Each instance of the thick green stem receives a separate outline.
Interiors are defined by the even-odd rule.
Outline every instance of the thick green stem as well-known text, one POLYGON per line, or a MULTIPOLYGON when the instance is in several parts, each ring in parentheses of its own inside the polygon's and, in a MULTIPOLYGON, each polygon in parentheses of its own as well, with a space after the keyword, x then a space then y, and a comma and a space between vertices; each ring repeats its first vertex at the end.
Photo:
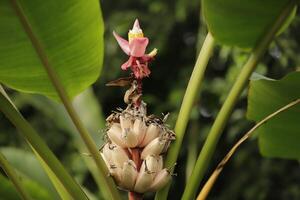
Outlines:
POLYGON ((2 153, 0 151, 0 167, 3 169, 6 174, 10 179, 19 193, 22 199, 25 200, 31 200, 32 198, 30 196, 24 188, 15 170, 14 169, 8 162, 2 153))
POLYGON ((184 193, 182 197, 183 200, 192 200, 199 185, 207 168, 222 132, 237 101, 239 97, 246 85, 252 73, 255 69, 259 60, 263 56, 267 49, 274 36, 290 14, 294 6, 294 1, 291 1, 283 10, 281 14, 270 28, 254 49, 248 60, 242 69, 233 86, 218 115, 210 131, 203 147, 200 153, 196 163, 195 167, 185 188, 184 193))
MULTIPOLYGON (((166 160, 166 167, 170 167, 174 166, 177 159, 185 132, 193 105, 196 99, 199 95, 199 91, 209 59, 213 51, 214 44, 214 40, 210 33, 208 33, 198 56, 195 66, 188 84, 186 92, 184 96, 180 111, 177 119, 175 127, 176 139, 169 149, 168 154, 166 160)), ((170 184, 158 192, 155 199, 158 200, 162 200, 167 198, 169 188, 170 184)))
POLYGON ((186 170, 186 182, 188 181, 196 162, 198 153, 198 149, 197 144, 198 140, 194 138, 198 138, 198 133, 199 127, 198 122, 197 122, 192 123, 190 132, 188 135, 188 142, 187 153, 186 170))
POLYGON ((63 166, 44 142, 37 133, 32 127, 23 117, 18 111, 7 97, 1 86, 0 87, 0 109, 3 113, 14 125, 39 155, 43 160, 56 175, 58 179, 59 179, 71 196, 75 199, 85 200, 87 197, 80 187, 68 173, 63 166))
POLYGON ((22 25, 38 55, 49 77, 50 81, 51 81, 68 113, 79 133, 87 148, 91 154, 97 166, 100 175, 105 182, 103 186, 103 190, 110 192, 111 199, 115 200, 120 199, 119 193, 111 177, 107 177, 107 174, 109 174, 108 170, 104 162, 99 153, 95 143, 92 139, 76 112, 67 93, 64 88, 58 76, 55 71, 51 65, 42 45, 32 30, 31 26, 28 20, 24 14, 21 7, 16 0, 11 0, 14 9, 22 25))

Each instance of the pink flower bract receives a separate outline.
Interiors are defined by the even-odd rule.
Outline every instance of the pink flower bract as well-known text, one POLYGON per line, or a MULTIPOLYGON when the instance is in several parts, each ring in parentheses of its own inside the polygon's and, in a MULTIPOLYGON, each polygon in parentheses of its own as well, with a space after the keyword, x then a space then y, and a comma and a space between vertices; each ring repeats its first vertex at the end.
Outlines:
POLYGON ((153 59, 155 55, 145 54, 146 50, 146 48, 149 42, 148 38, 143 36, 143 33, 141 28, 140 27, 138 20, 136 19, 134 24, 132 30, 129 31, 129 41, 126 40, 120 36, 115 32, 113 32, 113 34, 118 43, 121 48, 129 57, 129 58, 126 62, 122 64, 121 68, 122 70, 126 70, 130 67, 134 75, 137 79, 141 79, 145 77, 149 76, 150 72, 148 65, 149 61, 153 60, 153 59))

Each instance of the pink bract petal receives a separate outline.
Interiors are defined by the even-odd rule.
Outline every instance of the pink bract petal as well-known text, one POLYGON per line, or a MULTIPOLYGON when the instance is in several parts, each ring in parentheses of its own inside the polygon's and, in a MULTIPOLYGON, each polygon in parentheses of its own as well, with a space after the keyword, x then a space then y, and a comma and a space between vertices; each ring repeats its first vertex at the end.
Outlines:
POLYGON ((128 55, 130 55, 130 51, 129 42, 121 37, 114 31, 113 30, 113 34, 119 45, 124 52, 128 55))
POLYGON ((136 38, 132 39, 132 40, 129 44, 130 51, 130 55, 136 57, 140 57, 144 56, 146 50, 147 44, 148 46, 149 41, 147 37, 143 37, 141 38, 136 38))
POLYGON ((138 19, 136 19, 133 26, 133 29, 140 29, 140 27, 138 19))
POLYGON ((123 70, 127 70, 131 65, 132 67, 132 65, 134 61, 134 59, 131 55, 128 60, 124 63, 122 64, 121 69, 123 70))

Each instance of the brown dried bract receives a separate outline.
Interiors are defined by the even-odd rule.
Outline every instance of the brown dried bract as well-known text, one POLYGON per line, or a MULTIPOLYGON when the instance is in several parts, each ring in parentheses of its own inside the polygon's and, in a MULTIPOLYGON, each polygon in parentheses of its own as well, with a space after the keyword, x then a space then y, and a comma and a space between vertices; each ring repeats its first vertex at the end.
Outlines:
POLYGON ((116 80, 111 81, 106 84, 106 86, 116 86, 123 87, 131 85, 132 81, 133 83, 134 77, 132 76, 128 77, 123 77, 116 80))

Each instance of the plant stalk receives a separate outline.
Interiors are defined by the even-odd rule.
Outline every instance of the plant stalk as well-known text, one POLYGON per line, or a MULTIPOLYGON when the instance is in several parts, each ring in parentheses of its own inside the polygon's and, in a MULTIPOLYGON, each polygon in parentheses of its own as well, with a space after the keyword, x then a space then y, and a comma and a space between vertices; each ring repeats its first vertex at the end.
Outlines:
POLYGON ((21 181, 13 167, 12 167, 1 152, 0 153, 0 166, 4 171, 5 173, 10 179, 19 193, 20 197, 24 200, 30 200, 32 199, 29 194, 25 189, 21 181))
POLYGON ((72 197, 66 189, 64 185, 62 183, 58 178, 56 175, 47 164, 41 157, 37 151, 30 145, 29 145, 34 153, 37 159, 40 163, 44 170, 48 176, 49 178, 56 190, 62 200, 67 200, 72 199, 72 197))
POLYGON ((224 128, 237 101, 239 97, 246 85, 252 73, 255 69, 259 61, 267 50, 269 45, 281 26, 289 16, 295 4, 294 1, 290 1, 287 5, 283 10, 277 19, 274 23, 258 43, 254 49, 248 60, 242 69, 224 103, 210 131, 202 149, 198 157, 195 167, 185 188, 182 198, 182 200, 190 200, 194 198, 195 192, 199 186, 202 179, 214 152, 218 141, 224 128))
POLYGON ((186 183, 191 175, 193 169, 195 165, 197 158, 198 151, 197 142, 199 140, 195 139, 198 138, 198 135, 197 135, 199 128, 198 124, 195 124, 198 122, 192 124, 190 135, 189 133, 188 137, 188 144, 189 144, 187 148, 187 153, 186 170, 186 183))
POLYGON ((92 139, 76 112, 67 93, 62 84, 57 74, 51 65, 42 45, 32 30, 31 26, 28 20, 24 14, 21 7, 17 1, 18 0, 11 0, 14 9, 22 25, 38 55, 47 73, 49 78, 57 92, 60 98, 68 113, 79 133, 87 148, 91 154, 97 166, 99 173, 104 181, 105 181, 105 185, 103 185, 103 190, 109 191, 112 200, 116 200, 120 199, 119 193, 111 177, 107 177, 107 174, 109 174, 108 170, 104 162, 99 153, 95 143, 92 139))
MULTIPOLYGON (((182 143, 185 132, 190 116, 191 111, 193 107, 195 101, 198 96, 202 81, 203 81, 204 75, 209 59, 213 52, 213 49, 215 42, 211 34, 209 32, 205 39, 202 47, 200 51, 193 71, 186 90, 180 110, 176 123, 175 127, 176 139, 171 145, 166 159, 166 168, 173 168, 177 159, 182 143)), ((155 199, 158 200, 163 200, 167 199, 168 191, 171 185, 169 184, 157 193, 155 199)))

